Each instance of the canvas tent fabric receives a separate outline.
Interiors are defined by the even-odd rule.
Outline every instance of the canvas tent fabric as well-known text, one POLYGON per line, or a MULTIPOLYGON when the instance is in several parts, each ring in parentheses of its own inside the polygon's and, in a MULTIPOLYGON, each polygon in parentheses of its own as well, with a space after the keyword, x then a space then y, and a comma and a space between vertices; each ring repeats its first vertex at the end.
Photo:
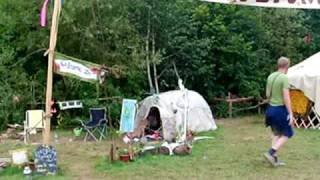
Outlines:
POLYGON ((141 102, 136 114, 135 123, 135 128, 137 128, 140 121, 147 117, 151 108, 155 106, 159 110, 162 123, 163 133, 163 138, 168 141, 171 141, 176 138, 177 134, 184 127, 185 108, 186 103, 188 108, 187 128, 195 132, 208 131, 217 129, 217 127, 213 117, 212 112, 209 106, 203 97, 199 93, 190 90, 186 90, 186 92, 178 90, 174 90, 147 97, 141 102), (188 97, 186 102, 184 97, 188 97))
POLYGON ((305 95, 306 96, 312 101, 314 102, 314 107, 316 112, 320 115, 320 51, 312 56, 301 62, 289 68, 287 75, 288 75, 290 85, 294 88, 303 91, 305 95))

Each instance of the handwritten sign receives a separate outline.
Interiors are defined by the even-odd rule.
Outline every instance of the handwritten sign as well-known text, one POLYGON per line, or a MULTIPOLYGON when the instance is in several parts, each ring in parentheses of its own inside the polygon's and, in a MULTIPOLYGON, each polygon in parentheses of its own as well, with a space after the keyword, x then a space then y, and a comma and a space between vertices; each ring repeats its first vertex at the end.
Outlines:
POLYGON ((79 77, 84 79, 97 81, 98 79, 98 73, 100 73, 100 72, 98 68, 94 68, 90 69, 90 68, 80 63, 70 60, 55 59, 55 66, 57 71, 61 73, 67 73, 72 74, 79 77))
POLYGON ((106 72, 100 65, 90 62, 82 60, 59 53, 55 52, 54 68, 54 72, 61 75, 79 79, 83 81, 92 82, 97 82, 101 81, 105 78, 106 72))
POLYGON ((40 145, 36 150, 35 155, 35 163, 37 171, 37 172, 42 173, 47 173, 56 174, 57 172, 57 153, 55 149, 51 146, 47 147, 47 146, 40 145))

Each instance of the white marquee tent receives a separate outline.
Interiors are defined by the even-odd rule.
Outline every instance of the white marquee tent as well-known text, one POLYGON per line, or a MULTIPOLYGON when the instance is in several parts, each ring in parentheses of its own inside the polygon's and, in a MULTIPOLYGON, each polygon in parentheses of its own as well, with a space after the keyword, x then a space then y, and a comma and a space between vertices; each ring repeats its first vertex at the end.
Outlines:
POLYGON ((309 98, 310 100, 314 102, 314 109, 317 114, 320 115, 320 52, 318 52, 300 63, 295 65, 290 68, 289 69, 287 74, 289 78, 289 82, 291 86, 304 92, 305 96, 309 98))

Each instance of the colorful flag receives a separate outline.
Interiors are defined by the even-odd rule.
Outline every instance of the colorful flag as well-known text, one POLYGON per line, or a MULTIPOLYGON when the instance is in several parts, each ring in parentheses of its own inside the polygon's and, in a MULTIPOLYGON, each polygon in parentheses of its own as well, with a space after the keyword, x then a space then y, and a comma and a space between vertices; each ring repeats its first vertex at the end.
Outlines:
MULTIPOLYGON (((51 5, 54 6, 54 0, 45 0, 43 3, 40 13, 40 25, 43 27, 47 26, 46 25, 47 13, 49 4, 51 1, 51 5)), ((64 0, 61 0, 61 5, 65 4, 64 3, 64 0)))
POLYGON ((47 26, 46 25, 46 20, 48 5, 49 0, 45 0, 42 6, 40 14, 40 25, 43 27, 47 26))

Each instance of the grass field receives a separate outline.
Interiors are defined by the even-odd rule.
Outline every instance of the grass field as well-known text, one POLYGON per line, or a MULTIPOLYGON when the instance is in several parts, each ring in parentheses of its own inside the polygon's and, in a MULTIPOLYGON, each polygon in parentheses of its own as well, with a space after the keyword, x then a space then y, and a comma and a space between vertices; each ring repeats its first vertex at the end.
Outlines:
MULTIPOLYGON (((55 145, 58 151, 60 172, 58 176, 34 179, 133 179, 141 180, 160 179, 192 179, 196 180, 217 179, 306 179, 320 179, 319 175, 320 153, 320 131, 298 129, 295 136, 283 149, 279 154, 280 158, 288 164, 286 166, 278 168, 273 168, 263 159, 262 154, 269 148, 270 140, 270 133, 268 129, 264 128, 263 121, 263 117, 257 116, 242 117, 242 118, 218 120, 219 130, 205 134, 215 137, 213 140, 205 140, 196 142, 193 147, 192 155, 188 156, 145 156, 140 158, 136 161, 128 164, 118 163, 111 164, 106 160, 110 143, 108 140, 101 143, 84 143, 80 141, 69 142, 69 138, 72 136, 71 132, 58 132, 60 138, 59 144, 55 145)), ((10 168, 0 173, 0 179, 23 179, 22 170, 14 168, 10 168)), ((0 145, 0 153, 1 157, 8 156, 8 150, 23 147, 20 143, 14 142, 9 142, 0 145)), ((31 146, 27 148, 32 149, 35 147, 31 146)))

